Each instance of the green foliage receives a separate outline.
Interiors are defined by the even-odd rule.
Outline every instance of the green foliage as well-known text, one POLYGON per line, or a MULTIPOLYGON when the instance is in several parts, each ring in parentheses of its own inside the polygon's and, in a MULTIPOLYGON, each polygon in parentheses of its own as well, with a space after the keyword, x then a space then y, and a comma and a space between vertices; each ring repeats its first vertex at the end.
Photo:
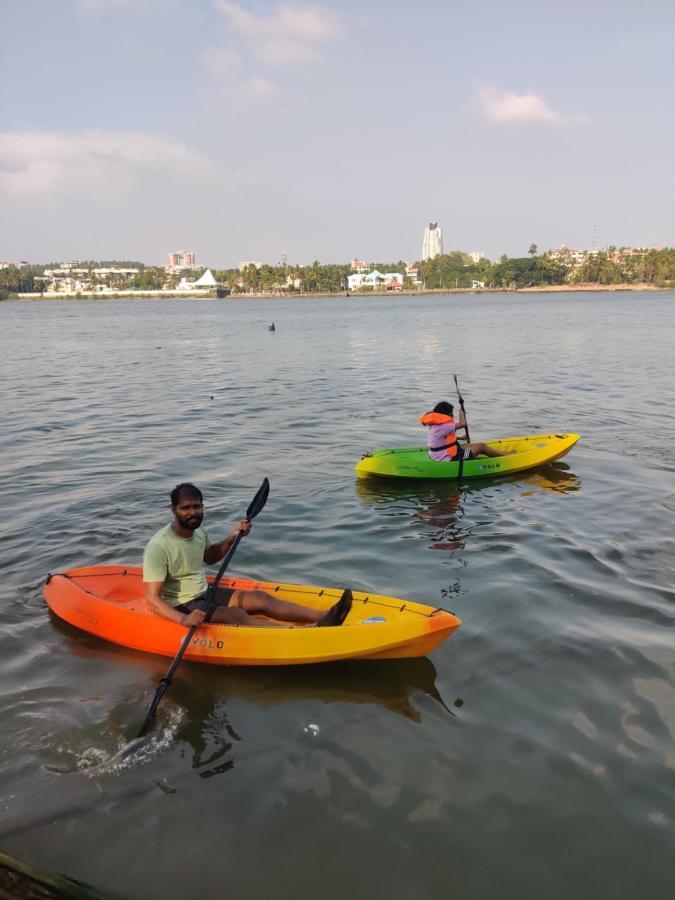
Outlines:
POLYGON ((418 264, 421 278, 426 289, 459 288, 471 288, 473 279, 487 283, 491 282, 491 273, 492 265, 489 261, 484 259, 475 264, 469 255, 461 251, 453 251, 418 264))
MULTIPOLYGON (((498 263, 483 259, 476 263, 464 252, 455 250, 431 260, 416 263, 424 288, 446 290, 471 288, 473 280, 483 282, 486 287, 506 288, 535 287, 540 285, 579 284, 649 284, 658 287, 675 287, 675 248, 642 251, 611 247, 596 254, 587 254, 581 263, 576 263, 571 251, 558 260, 545 255, 536 255, 537 245, 531 244, 526 258, 510 258, 503 254, 498 263)), ((242 273, 237 269, 214 270, 215 279, 235 293, 344 293, 347 288, 347 278, 353 271, 349 264, 323 264, 316 259, 310 266, 248 266, 242 273)), ((119 288, 146 291, 176 288, 181 274, 168 274, 163 267, 147 266, 135 261, 103 260, 76 263, 76 268, 138 268, 139 272, 131 278, 122 275, 90 276, 91 282, 119 288)), ((39 292, 44 284, 40 278, 46 268, 58 268, 60 263, 17 267, 13 265, 0 270, 0 300, 21 293, 39 292)), ((405 274, 406 262, 372 262, 370 269, 405 274)), ((404 288, 414 289, 412 282, 405 276, 404 288)), ((203 269, 191 273, 189 278, 196 281, 203 269)))
MULTIPOLYGON (((145 268, 145 264, 139 261, 127 260, 104 260, 100 261, 90 260, 85 261, 72 262, 73 268, 87 268, 91 269, 96 268, 136 268, 141 270, 145 268)), ((60 262, 46 265, 46 268, 57 268, 61 266, 60 262)))
POLYGON ((41 289, 34 287, 34 277, 42 272, 42 267, 38 266, 20 267, 10 266, 7 268, 0 269, 0 291, 8 295, 15 293, 29 293, 41 289))
POLYGON ((538 285, 549 285, 562 284, 566 281, 567 269, 561 264, 545 255, 540 257, 520 258, 509 259, 494 266, 492 270, 492 279, 495 286, 502 287, 530 287, 538 285))
POLYGON ((606 250, 590 256, 580 265, 570 270, 569 282, 576 284, 594 283, 611 285, 623 283, 628 284, 651 284, 661 287, 669 286, 675 279, 675 248, 666 248, 659 250, 631 251, 626 249, 610 247, 606 250))
POLYGON ((164 286, 167 279, 167 274, 163 268, 153 267, 144 268, 127 282, 127 288, 134 290, 161 290, 164 286))

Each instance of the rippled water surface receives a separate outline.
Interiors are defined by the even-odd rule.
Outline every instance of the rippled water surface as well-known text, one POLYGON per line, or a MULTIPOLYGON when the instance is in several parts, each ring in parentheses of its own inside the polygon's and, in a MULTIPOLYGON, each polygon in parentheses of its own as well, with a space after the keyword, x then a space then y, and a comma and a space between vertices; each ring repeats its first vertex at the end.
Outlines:
POLYGON ((609 294, 255 301, 85 301, 0 304, 3 405, 0 645, 0 849, 89 882, 104 896, 131 898, 373 898, 666 898, 675 892, 675 539, 674 294, 609 294), (205 489, 209 532, 222 535, 242 515, 264 476, 271 480, 271 498, 233 560, 232 572, 277 580, 364 589, 452 608, 465 624, 427 659, 283 669, 228 669, 183 663, 160 709, 157 727, 139 753, 84 775, 83 768, 111 757, 137 731, 168 660, 121 649, 76 631, 47 613, 41 590, 46 573, 78 565, 139 562, 145 540, 168 520, 168 492, 178 480, 192 479, 205 489), (469 484, 357 482, 352 468, 366 449, 424 442, 416 418, 441 398, 453 399, 453 371, 460 375, 473 440, 539 431, 577 431, 583 439, 565 460, 527 475, 469 484))

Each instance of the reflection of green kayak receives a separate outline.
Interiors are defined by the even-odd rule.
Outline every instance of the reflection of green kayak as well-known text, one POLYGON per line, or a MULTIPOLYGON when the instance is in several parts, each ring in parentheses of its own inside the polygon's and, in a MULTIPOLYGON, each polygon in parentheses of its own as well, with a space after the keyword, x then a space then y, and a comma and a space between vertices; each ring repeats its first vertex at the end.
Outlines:
POLYGON ((579 441, 579 434, 541 434, 528 436, 509 437, 484 442, 495 449, 517 452, 503 457, 482 457, 464 462, 462 466, 456 462, 440 462, 429 459, 428 447, 406 448, 395 448, 375 451, 365 455, 356 466, 357 476, 362 478, 374 476, 396 478, 449 479, 506 475, 529 469, 552 462, 564 456, 579 441))

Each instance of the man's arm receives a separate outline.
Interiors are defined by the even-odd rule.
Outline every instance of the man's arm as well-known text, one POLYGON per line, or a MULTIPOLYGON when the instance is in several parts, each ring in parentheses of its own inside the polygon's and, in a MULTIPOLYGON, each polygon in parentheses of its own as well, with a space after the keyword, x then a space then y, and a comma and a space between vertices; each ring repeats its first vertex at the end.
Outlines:
POLYGON ((245 535, 249 533, 252 526, 252 521, 245 519, 241 519, 237 524, 229 536, 219 543, 207 546, 204 552, 203 559, 206 564, 211 565, 216 563, 224 557, 236 539, 237 535, 240 531, 245 535))
POLYGON ((186 627, 190 627, 194 625, 200 625, 204 621, 205 613, 201 610, 193 610, 192 614, 183 613, 173 607, 164 600, 161 595, 161 590, 163 586, 163 582, 145 582, 145 596, 146 602, 150 610, 158 615, 162 616, 186 627))
POLYGON ((455 426, 455 431, 462 430, 466 431, 466 421, 464 411, 460 410, 459 418, 455 426))

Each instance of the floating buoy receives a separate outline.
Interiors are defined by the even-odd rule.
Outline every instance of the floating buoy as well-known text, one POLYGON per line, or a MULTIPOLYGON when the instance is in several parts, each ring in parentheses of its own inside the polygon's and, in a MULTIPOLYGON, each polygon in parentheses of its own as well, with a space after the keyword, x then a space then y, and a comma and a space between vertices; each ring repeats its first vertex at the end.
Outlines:
POLYGON ((271 331, 275 331, 275 324, 273 321, 268 323, 268 330, 271 331))

